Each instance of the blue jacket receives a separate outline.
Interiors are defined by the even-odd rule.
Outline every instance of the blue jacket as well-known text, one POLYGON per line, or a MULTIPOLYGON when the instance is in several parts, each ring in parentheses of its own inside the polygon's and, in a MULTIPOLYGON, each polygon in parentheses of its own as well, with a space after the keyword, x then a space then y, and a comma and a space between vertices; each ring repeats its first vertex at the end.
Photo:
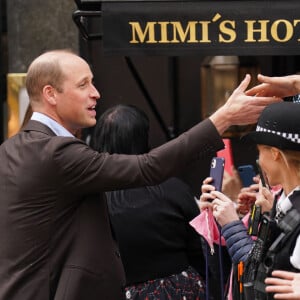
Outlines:
POLYGON ((229 223, 222 227, 222 234, 225 239, 229 254, 231 258, 233 263, 237 263, 241 261, 245 261, 248 255, 254 244, 254 242, 251 237, 247 232, 247 228, 242 221, 240 220, 229 223))

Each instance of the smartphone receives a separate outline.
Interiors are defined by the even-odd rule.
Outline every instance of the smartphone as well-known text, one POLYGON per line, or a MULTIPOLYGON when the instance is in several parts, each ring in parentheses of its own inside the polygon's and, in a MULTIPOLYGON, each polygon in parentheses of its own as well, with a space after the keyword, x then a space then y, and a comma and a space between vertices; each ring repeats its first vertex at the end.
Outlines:
POLYGON ((254 183, 253 178, 254 177, 256 176, 256 173, 254 168, 253 165, 242 165, 238 167, 239 176, 240 176, 242 183, 244 187, 248 187, 252 184, 254 183))
POLYGON ((233 159, 233 155, 231 141, 229 138, 223 138, 223 140, 225 147, 224 149, 218 151, 217 153, 217 157, 224 157, 225 161, 225 163, 224 168, 227 173, 232 176, 233 175, 232 171, 234 163, 233 159))
POLYGON ((222 184, 224 171, 224 167, 225 161, 224 157, 213 157, 211 161, 210 173, 210 177, 214 178, 213 179, 212 185, 214 185, 217 191, 221 191, 222 189, 222 184))
POLYGON ((270 188, 267 178, 261 168, 259 164, 259 160, 257 158, 256 163, 257 168, 260 178, 261 181, 263 186, 268 188, 269 190, 270 188))

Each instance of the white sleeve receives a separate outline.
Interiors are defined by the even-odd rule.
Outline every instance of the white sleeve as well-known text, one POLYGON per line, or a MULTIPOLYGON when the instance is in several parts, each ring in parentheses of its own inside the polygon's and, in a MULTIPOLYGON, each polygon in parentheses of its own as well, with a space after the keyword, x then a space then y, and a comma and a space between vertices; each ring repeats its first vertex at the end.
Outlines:
POLYGON ((290 258, 290 262, 296 269, 300 270, 300 234, 297 239, 296 243, 292 256, 290 258))

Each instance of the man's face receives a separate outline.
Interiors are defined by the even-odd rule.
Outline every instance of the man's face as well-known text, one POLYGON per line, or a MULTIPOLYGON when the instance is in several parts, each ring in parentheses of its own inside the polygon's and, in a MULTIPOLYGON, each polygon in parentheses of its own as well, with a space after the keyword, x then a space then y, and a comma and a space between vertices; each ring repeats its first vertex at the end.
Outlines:
POLYGON ((62 68, 65 76, 65 80, 62 85, 62 91, 60 92, 56 91, 56 112, 60 123, 72 133, 79 129, 94 126, 96 123, 96 111, 95 109, 97 101, 101 96, 93 84, 93 75, 87 63, 82 59, 74 55, 68 55, 62 62, 62 68))

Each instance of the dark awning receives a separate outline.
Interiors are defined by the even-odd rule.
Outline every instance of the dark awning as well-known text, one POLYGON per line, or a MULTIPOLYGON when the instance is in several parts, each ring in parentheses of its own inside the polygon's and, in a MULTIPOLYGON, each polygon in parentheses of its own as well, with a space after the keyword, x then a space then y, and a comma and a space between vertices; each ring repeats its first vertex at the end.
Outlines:
POLYGON ((264 1, 201 1, 101 1, 101 12, 103 36, 103 44, 105 53, 123 55, 164 55, 171 56, 194 55, 300 55, 300 0, 264 1))

